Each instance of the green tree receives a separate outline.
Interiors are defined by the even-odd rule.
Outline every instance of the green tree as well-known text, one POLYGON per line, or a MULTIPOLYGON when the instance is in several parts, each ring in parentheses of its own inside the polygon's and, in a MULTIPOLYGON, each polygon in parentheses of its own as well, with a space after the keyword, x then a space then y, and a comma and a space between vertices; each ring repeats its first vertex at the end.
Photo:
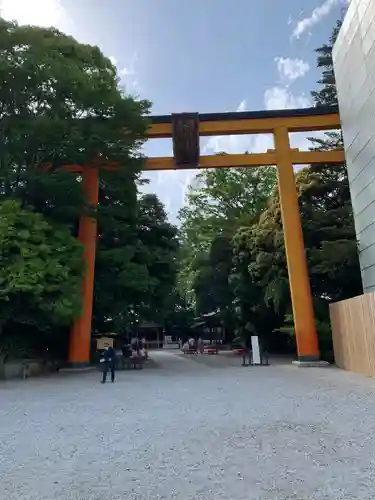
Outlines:
POLYGON ((312 91, 311 95, 316 106, 326 105, 337 105, 337 94, 332 55, 332 50, 340 30, 342 23, 339 19, 333 29, 328 42, 324 44, 316 49, 317 59, 317 67, 323 71, 321 77, 317 83, 322 86, 317 90, 312 91))
MULTIPOLYGON (((311 282, 314 294, 318 297, 328 297, 332 301, 342 300, 353 296, 362 293, 362 287, 349 185, 346 164, 340 165, 311 165, 308 170, 301 172, 299 181, 301 188, 300 200, 303 222, 306 228, 304 234, 312 278, 311 282)), ((317 66, 322 69, 322 77, 318 83, 323 87, 319 90, 311 93, 316 105, 338 105, 337 92, 333 65, 332 50, 341 26, 342 22, 338 21, 332 32, 328 43, 317 49, 317 66)), ((312 138, 313 149, 324 150, 343 148, 343 141, 341 132, 327 132, 323 138, 312 138)))
MULTIPOLYGON (((2 146, 0 153, 0 191, 6 196, 16 196, 26 204, 53 217, 55 208, 60 214, 65 213, 64 206, 71 206, 80 192, 74 176, 70 176, 69 193, 76 197, 63 198, 59 183, 64 174, 53 175, 58 169, 71 164, 84 165, 95 160, 99 164, 103 161, 115 162, 133 177, 142 165, 142 159, 137 151, 145 139, 147 124, 145 117, 149 108, 148 101, 137 101, 123 94, 119 87, 115 68, 109 60, 103 56, 98 48, 82 44, 57 30, 18 25, 0 20, 0 139, 2 146), (40 171, 42 165, 51 165, 49 174, 40 171)), ((65 174, 65 189, 68 182, 65 174)))
POLYGON ((275 189, 267 207, 255 223, 239 228, 233 238, 233 268, 231 280, 236 306, 238 333, 244 339, 255 334, 263 338, 263 345, 268 345, 275 351, 285 349, 289 338, 274 335, 274 331, 282 325, 286 308, 290 303, 288 280, 286 267, 281 218, 277 189, 275 189))
POLYGON ((210 248, 207 254, 201 254, 201 258, 196 261, 196 271, 193 283, 193 287, 195 294, 197 314, 208 313, 216 309, 220 309, 224 315, 226 310, 231 308, 233 298, 230 286, 229 279, 232 267, 232 251, 231 236, 223 234, 218 234, 212 239, 210 248))
POLYGON ((208 250, 213 238, 219 232, 233 231, 233 223, 237 228, 244 222, 257 216, 265 207, 276 181, 276 173, 274 168, 267 167, 262 169, 256 168, 232 168, 205 170, 198 174, 188 189, 187 204, 180 212, 179 216, 181 223, 182 232, 191 245, 203 250, 208 250))
MULTIPOLYGON (((345 165, 313 165, 299 171, 296 176, 296 182, 301 212, 302 225, 318 328, 323 355, 332 349, 329 326, 329 302, 341 300, 359 294, 362 290, 348 179, 345 165)), ((269 206, 256 225, 241 229, 236 236, 239 252, 245 246, 248 270, 253 279, 260 285, 259 296, 266 306, 272 305, 275 313, 285 315, 286 325, 279 330, 293 332, 291 321, 291 309, 287 276, 279 197, 276 189, 269 206)), ((337 99, 332 60, 332 49, 340 24, 338 23, 328 44, 318 49, 318 67, 323 68, 322 78, 319 82, 324 88, 311 93, 316 105, 329 105, 337 103, 337 99)), ((341 133, 329 132, 322 138, 312 138, 313 148, 327 150, 342 146, 341 133)))
POLYGON ((165 315, 164 322, 167 335, 170 335, 182 339, 189 335, 190 331, 190 326, 194 323, 195 311, 191 303, 186 296, 182 295, 176 287, 169 295, 166 305, 167 314, 165 315))
POLYGON ((102 331, 109 330, 122 331, 131 324, 143 320, 162 321, 167 313, 168 298, 174 288, 177 270, 176 254, 178 250, 177 229, 169 223, 163 206, 155 195, 145 195, 139 198, 135 220, 131 219, 132 213, 126 205, 130 201, 125 198, 121 201, 112 196, 109 203, 116 203, 116 213, 107 224, 104 219, 101 224, 97 257, 95 289, 95 304, 94 313, 96 329, 102 331))
MULTIPOLYGON (((46 216, 51 223, 63 223, 73 236, 77 234, 78 217, 86 208, 79 175, 63 171, 67 165, 83 166, 96 161, 99 166, 104 163, 116 166, 117 172, 101 171, 99 208, 93 215, 99 218, 99 237, 105 240, 105 231, 119 232, 124 241, 125 233, 136 234, 138 230, 137 182, 143 162, 140 147, 146 139, 150 103, 125 95, 119 86, 115 66, 95 47, 81 44, 57 30, 18 25, 0 20, 0 160, 0 196, 3 200, 18 199, 23 207, 46 216)), ((106 253, 108 259, 105 263, 99 249, 99 266, 113 266, 112 254, 106 253)), ((76 289, 66 288, 66 294, 75 296, 80 287, 76 289)), ((111 303, 111 291, 108 287, 105 303, 111 303)), ((111 314, 116 315, 117 301, 112 301, 113 309, 111 314)), ((127 263, 128 257, 124 251, 122 258, 127 263)), ((15 324, 14 331, 21 331, 15 324)), ((122 269, 126 266, 121 262, 122 269)))
POLYGON ((183 244, 183 258, 180 275, 183 286, 189 297, 194 299, 197 314, 207 313, 216 310, 226 329, 228 338, 235 333, 235 297, 231 280, 233 261, 232 238, 237 228, 256 221, 267 203, 276 181, 276 173, 274 168, 266 167, 261 169, 243 168, 210 170, 199 173, 188 192, 187 205, 180 213, 183 244))
MULTIPOLYGON (((218 237, 219 246, 232 237, 236 229, 242 225, 256 219, 265 207, 276 181, 276 173, 273 167, 260 168, 241 168, 208 170, 200 172, 196 177, 188 190, 187 205, 180 211, 182 248, 182 264, 180 274, 180 278, 183 288, 191 295, 194 282, 203 281, 196 274, 204 260, 211 259, 216 250, 210 250, 214 240, 218 237)), ((222 266, 228 269, 230 265, 230 260, 222 266)), ((222 275, 222 282, 226 279, 222 275)))
MULTIPOLYGON (((80 285, 83 273, 82 248, 79 242, 71 236, 68 230, 62 226, 50 223, 40 214, 22 208, 18 201, 7 200, 0 204, 0 262, 0 358, 5 356, 13 345, 14 341, 12 325, 16 324, 32 326, 37 325, 39 329, 45 332, 52 328, 67 326, 79 315, 81 306, 80 285)), ((37 344, 36 339, 23 339, 32 347, 37 344)))

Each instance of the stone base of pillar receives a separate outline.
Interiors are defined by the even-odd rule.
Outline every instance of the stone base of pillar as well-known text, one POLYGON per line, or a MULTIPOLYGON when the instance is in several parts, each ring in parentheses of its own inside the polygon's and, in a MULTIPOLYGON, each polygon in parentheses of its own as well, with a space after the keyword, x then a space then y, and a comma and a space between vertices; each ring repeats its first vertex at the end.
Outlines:
POLYGON ((294 365, 300 367, 325 367, 330 366, 330 363, 322 360, 305 357, 306 358, 302 357, 301 358, 296 360, 291 363, 294 365))

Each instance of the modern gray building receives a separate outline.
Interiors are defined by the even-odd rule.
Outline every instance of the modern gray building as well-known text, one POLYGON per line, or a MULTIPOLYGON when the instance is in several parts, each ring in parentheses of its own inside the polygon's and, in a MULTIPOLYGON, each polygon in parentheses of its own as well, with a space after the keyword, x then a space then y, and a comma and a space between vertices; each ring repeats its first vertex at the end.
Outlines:
POLYGON ((359 244, 359 254, 364 292, 375 292, 375 0, 351 0, 350 4, 333 51, 333 56, 344 142, 357 237, 359 244))

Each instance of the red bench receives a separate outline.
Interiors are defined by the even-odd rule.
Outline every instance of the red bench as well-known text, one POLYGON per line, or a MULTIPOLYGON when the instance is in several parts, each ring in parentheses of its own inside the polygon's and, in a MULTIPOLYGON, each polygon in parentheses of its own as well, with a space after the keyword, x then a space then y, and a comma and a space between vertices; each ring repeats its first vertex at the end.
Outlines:
POLYGON ((204 353, 212 355, 214 355, 218 354, 218 348, 216 347, 205 347, 204 349, 204 353))
POLYGON ((235 356, 236 355, 243 356, 248 354, 248 349, 246 348, 237 348, 239 349, 233 349, 232 352, 235 356))

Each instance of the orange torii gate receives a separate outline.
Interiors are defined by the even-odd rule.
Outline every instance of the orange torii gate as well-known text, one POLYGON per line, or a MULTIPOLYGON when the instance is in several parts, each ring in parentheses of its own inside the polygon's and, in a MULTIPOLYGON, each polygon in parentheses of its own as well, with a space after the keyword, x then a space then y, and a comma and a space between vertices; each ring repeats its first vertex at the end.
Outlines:
MULTIPOLYGON (((297 345, 297 360, 302 364, 319 362, 320 356, 305 252, 293 166, 311 164, 339 164, 345 162, 344 150, 320 151, 300 151, 290 147, 289 133, 341 129, 339 114, 337 107, 318 107, 292 110, 200 114, 194 113, 185 113, 151 117, 151 123, 148 134, 148 139, 173 138, 173 157, 147 158, 144 170, 165 170, 277 166, 278 182, 288 270, 297 345), (240 135, 238 134, 274 134, 274 149, 261 153, 200 156, 199 141, 200 136, 240 135)), ((72 327, 69 350, 69 363, 73 366, 86 365, 90 359, 92 309, 97 228, 95 219, 83 214, 80 219, 78 237, 85 247, 86 272, 82 288, 83 307, 81 316, 72 327)), ((86 168, 73 166, 71 170, 80 171, 83 179, 83 187, 89 205, 94 206, 98 205, 99 175, 99 168, 90 167, 86 168)))

